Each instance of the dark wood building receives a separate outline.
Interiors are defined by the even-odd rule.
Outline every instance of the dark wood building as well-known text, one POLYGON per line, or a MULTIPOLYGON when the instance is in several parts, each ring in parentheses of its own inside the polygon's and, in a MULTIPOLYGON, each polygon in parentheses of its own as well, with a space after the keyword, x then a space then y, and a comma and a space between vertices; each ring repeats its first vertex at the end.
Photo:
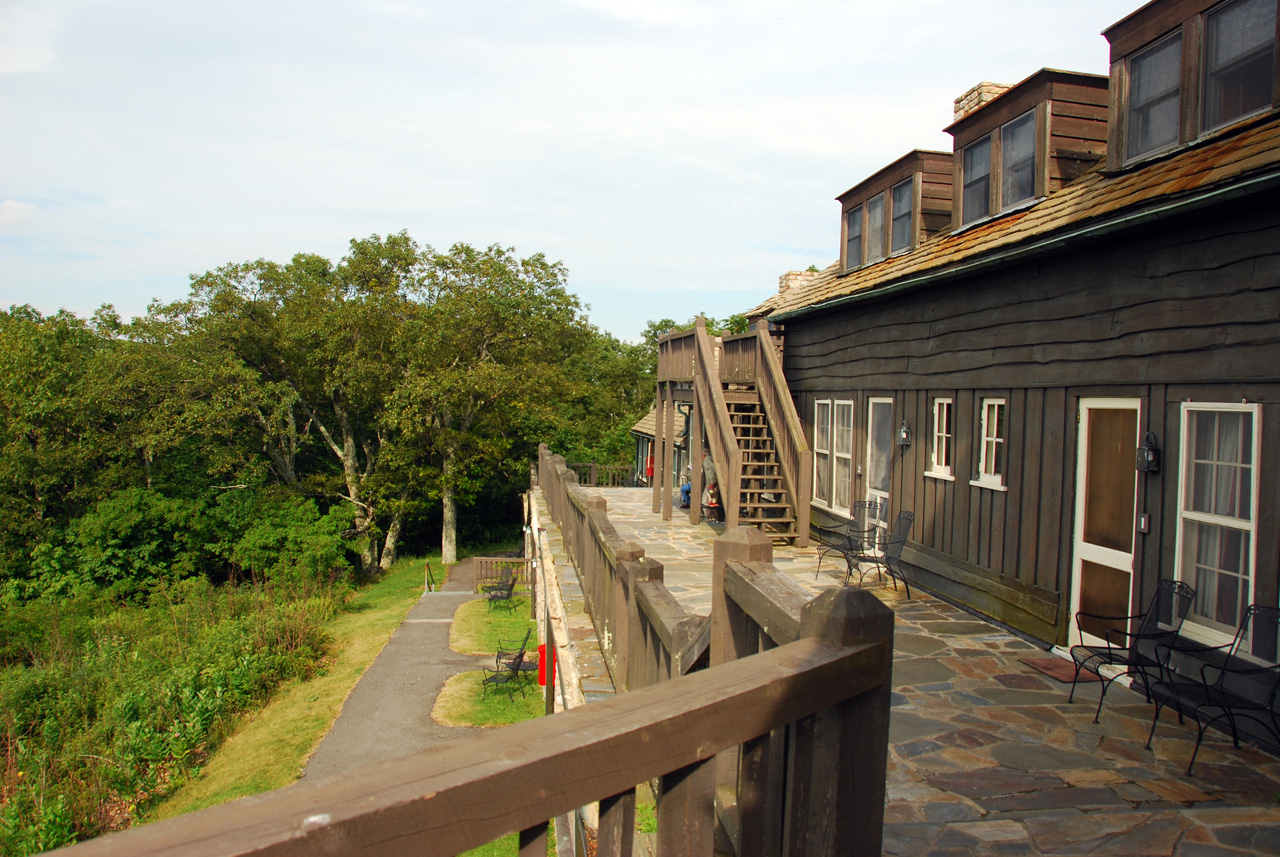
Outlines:
POLYGON ((814 451, 814 522, 847 520, 852 502, 871 498, 917 515, 905 556, 914 582, 1048 642, 1069 643, 1076 610, 1121 614, 1141 610, 1161 578, 1183 579, 1198 590, 1187 633, 1215 643, 1228 638, 1247 604, 1280 599, 1280 93, 1275 0, 1155 0, 1105 32, 1112 46, 1111 78, 1043 70, 954 122, 952 223, 899 253, 850 264, 849 211, 883 191, 863 183, 842 196, 841 261, 756 308, 785 331, 785 374, 814 451))

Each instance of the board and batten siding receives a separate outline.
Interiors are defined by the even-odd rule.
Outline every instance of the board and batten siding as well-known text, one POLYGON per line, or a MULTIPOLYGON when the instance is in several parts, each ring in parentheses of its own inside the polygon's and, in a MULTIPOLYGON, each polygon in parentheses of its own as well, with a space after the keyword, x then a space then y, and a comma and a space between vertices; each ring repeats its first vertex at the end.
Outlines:
MULTIPOLYGON (((944 576, 924 574, 936 590, 1043 639, 1062 642, 1067 630, 1075 492, 1078 400, 1082 397, 1133 397, 1142 400, 1141 430, 1154 432, 1165 455, 1162 472, 1138 478, 1137 510, 1151 516, 1151 533, 1138 535, 1134 598, 1145 601, 1160 578, 1174 575, 1182 400, 1261 403, 1263 435, 1257 557, 1257 599, 1275 604, 1280 596, 1280 235, 1280 192, 1269 193, 1149 227, 1131 228, 1065 252, 877 300, 860 302, 786 321, 785 373, 803 419, 810 432, 816 399, 854 400, 854 463, 865 465, 867 399, 893 398, 895 427, 907 418, 914 437, 910 448, 894 447, 890 512, 909 509, 917 515, 910 546, 949 568, 944 576), (1007 428, 1006 492, 969 485, 977 468, 981 399, 1005 398, 1007 428), (953 398, 954 482, 928 478, 934 397, 953 398)), ((866 489, 856 476, 853 499, 862 499, 866 489)))

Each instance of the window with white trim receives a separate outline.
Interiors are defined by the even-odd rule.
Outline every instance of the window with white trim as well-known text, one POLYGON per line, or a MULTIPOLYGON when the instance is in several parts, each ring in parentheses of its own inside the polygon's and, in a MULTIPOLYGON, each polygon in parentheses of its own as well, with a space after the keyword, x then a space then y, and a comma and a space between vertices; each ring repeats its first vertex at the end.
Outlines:
POLYGON ((1178 577, 1197 590, 1188 621, 1228 636, 1233 634, 1245 608, 1253 601, 1257 495, 1258 488, 1255 469, 1259 454, 1259 408, 1254 404, 1182 403, 1182 465, 1179 488, 1178 551, 1178 577))
POLYGON ((853 428, 853 401, 835 401, 834 406, 834 470, 833 507, 843 512, 848 512, 851 508, 853 428))
POLYGON ((934 398, 933 403, 933 426, 930 467, 926 474, 939 477, 952 477, 953 442, 953 428, 952 424, 953 402, 952 398, 934 398))
POLYGON ((989 487, 1003 487, 1005 466, 1005 441, 1006 400, 1002 398, 983 398, 982 403, 980 429, 981 438, 978 477, 973 484, 989 487))
POLYGON ((814 469, 813 492, 814 502, 829 506, 831 499, 831 463, 830 459, 831 441, 831 423, 832 409, 830 400, 819 400, 815 402, 814 433, 814 469))

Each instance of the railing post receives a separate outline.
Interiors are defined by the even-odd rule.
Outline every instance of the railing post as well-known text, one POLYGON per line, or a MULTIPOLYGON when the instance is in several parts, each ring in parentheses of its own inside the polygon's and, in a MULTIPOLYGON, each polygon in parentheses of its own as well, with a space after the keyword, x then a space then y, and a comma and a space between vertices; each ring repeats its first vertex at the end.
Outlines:
POLYGON ((793 724, 784 837, 784 855, 853 855, 857 857, 877 857, 881 854, 889 724, 894 613, 865 589, 840 588, 823 593, 803 607, 799 637, 816 637, 839 647, 882 642, 884 682, 873 689, 793 724))

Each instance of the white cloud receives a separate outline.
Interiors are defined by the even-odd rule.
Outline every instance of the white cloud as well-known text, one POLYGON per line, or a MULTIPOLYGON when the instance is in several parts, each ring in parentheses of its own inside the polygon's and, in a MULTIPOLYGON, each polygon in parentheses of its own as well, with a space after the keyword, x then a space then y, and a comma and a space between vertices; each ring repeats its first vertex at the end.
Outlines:
POLYGON ((0 203, 0 227, 6 227, 14 225, 28 218, 36 210, 35 206, 10 199, 0 203))
POLYGON ((57 22, 57 16, 32 4, 18 2, 0 6, 0 73, 38 71, 50 65, 55 59, 53 37, 57 22))

